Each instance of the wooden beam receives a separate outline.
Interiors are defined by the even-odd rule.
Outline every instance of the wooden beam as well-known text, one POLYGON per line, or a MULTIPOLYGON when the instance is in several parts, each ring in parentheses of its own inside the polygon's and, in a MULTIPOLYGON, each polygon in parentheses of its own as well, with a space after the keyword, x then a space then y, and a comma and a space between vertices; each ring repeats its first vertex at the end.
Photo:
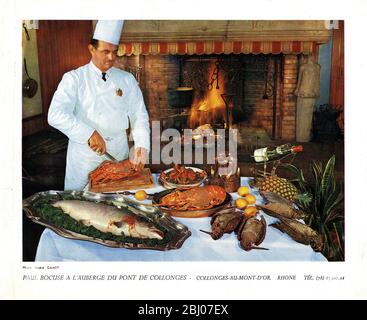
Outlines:
POLYGON ((132 41, 136 42, 143 41, 156 41, 219 40, 223 41, 227 40, 252 41, 256 40, 261 41, 271 41, 275 39, 278 41, 314 41, 318 43, 325 43, 329 40, 331 33, 324 20, 126 20, 124 24, 121 41, 132 41))

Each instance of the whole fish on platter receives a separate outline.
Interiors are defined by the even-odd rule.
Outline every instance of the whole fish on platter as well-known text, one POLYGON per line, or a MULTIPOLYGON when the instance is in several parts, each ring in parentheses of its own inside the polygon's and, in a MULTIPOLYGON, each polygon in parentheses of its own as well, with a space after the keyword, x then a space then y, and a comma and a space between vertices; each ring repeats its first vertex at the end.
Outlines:
POLYGON ((90 201, 76 200, 61 200, 53 203, 53 206, 62 209, 64 213, 76 220, 87 226, 92 226, 102 232, 108 233, 109 232, 115 235, 122 235, 140 238, 157 239, 161 240, 164 236, 163 232, 155 227, 153 224, 135 215, 130 211, 126 209, 121 209, 108 205, 100 203, 95 203, 90 201))

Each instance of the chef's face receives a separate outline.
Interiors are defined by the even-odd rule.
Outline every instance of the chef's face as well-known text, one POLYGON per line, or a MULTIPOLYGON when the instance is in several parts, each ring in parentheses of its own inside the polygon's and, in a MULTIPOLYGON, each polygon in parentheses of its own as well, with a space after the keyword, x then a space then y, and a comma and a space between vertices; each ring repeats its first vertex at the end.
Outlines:
POLYGON ((89 43, 88 48, 92 56, 92 60, 95 65, 103 72, 104 72, 111 68, 113 65, 117 55, 118 47, 118 46, 110 43, 99 40, 98 43, 98 47, 96 48, 90 44, 89 43))

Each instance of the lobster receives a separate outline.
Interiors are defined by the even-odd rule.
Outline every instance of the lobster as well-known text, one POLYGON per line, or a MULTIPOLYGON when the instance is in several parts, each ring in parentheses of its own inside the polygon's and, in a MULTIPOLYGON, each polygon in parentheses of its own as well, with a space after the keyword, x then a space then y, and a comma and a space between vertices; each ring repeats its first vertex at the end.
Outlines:
POLYGON ((176 190, 162 197, 157 205, 167 207, 172 209, 181 210, 202 210, 211 208, 215 206, 219 205, 225 201, 227 194, 225 190, 222 187, 214 185, 207 185, 202 187, 196 187, 191 189, 185 190, 176 190))
POLYGON ((135 177, 141 174, 141 171, 135 170, 132 163, 128 159, 118 162, 108 161, 104 161, 102 164, 89 174, 91 184, 94 185, 113 181, 131 177, 135 177))

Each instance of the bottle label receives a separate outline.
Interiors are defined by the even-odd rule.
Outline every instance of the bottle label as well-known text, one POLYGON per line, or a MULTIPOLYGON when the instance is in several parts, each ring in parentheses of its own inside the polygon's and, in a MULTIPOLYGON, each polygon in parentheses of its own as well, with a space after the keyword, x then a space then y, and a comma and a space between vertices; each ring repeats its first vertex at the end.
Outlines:
POLYGON ((269 160, 267 156, 267 149, 269 148, 265 147, 267 148, 256 149, 254 152, 254 158, 256 162, 262 162, 267 161, 269 160))
POLYGON ((279 146, 277 147, 276 148, 276 154, 283 154, 283 146, 279 146))

